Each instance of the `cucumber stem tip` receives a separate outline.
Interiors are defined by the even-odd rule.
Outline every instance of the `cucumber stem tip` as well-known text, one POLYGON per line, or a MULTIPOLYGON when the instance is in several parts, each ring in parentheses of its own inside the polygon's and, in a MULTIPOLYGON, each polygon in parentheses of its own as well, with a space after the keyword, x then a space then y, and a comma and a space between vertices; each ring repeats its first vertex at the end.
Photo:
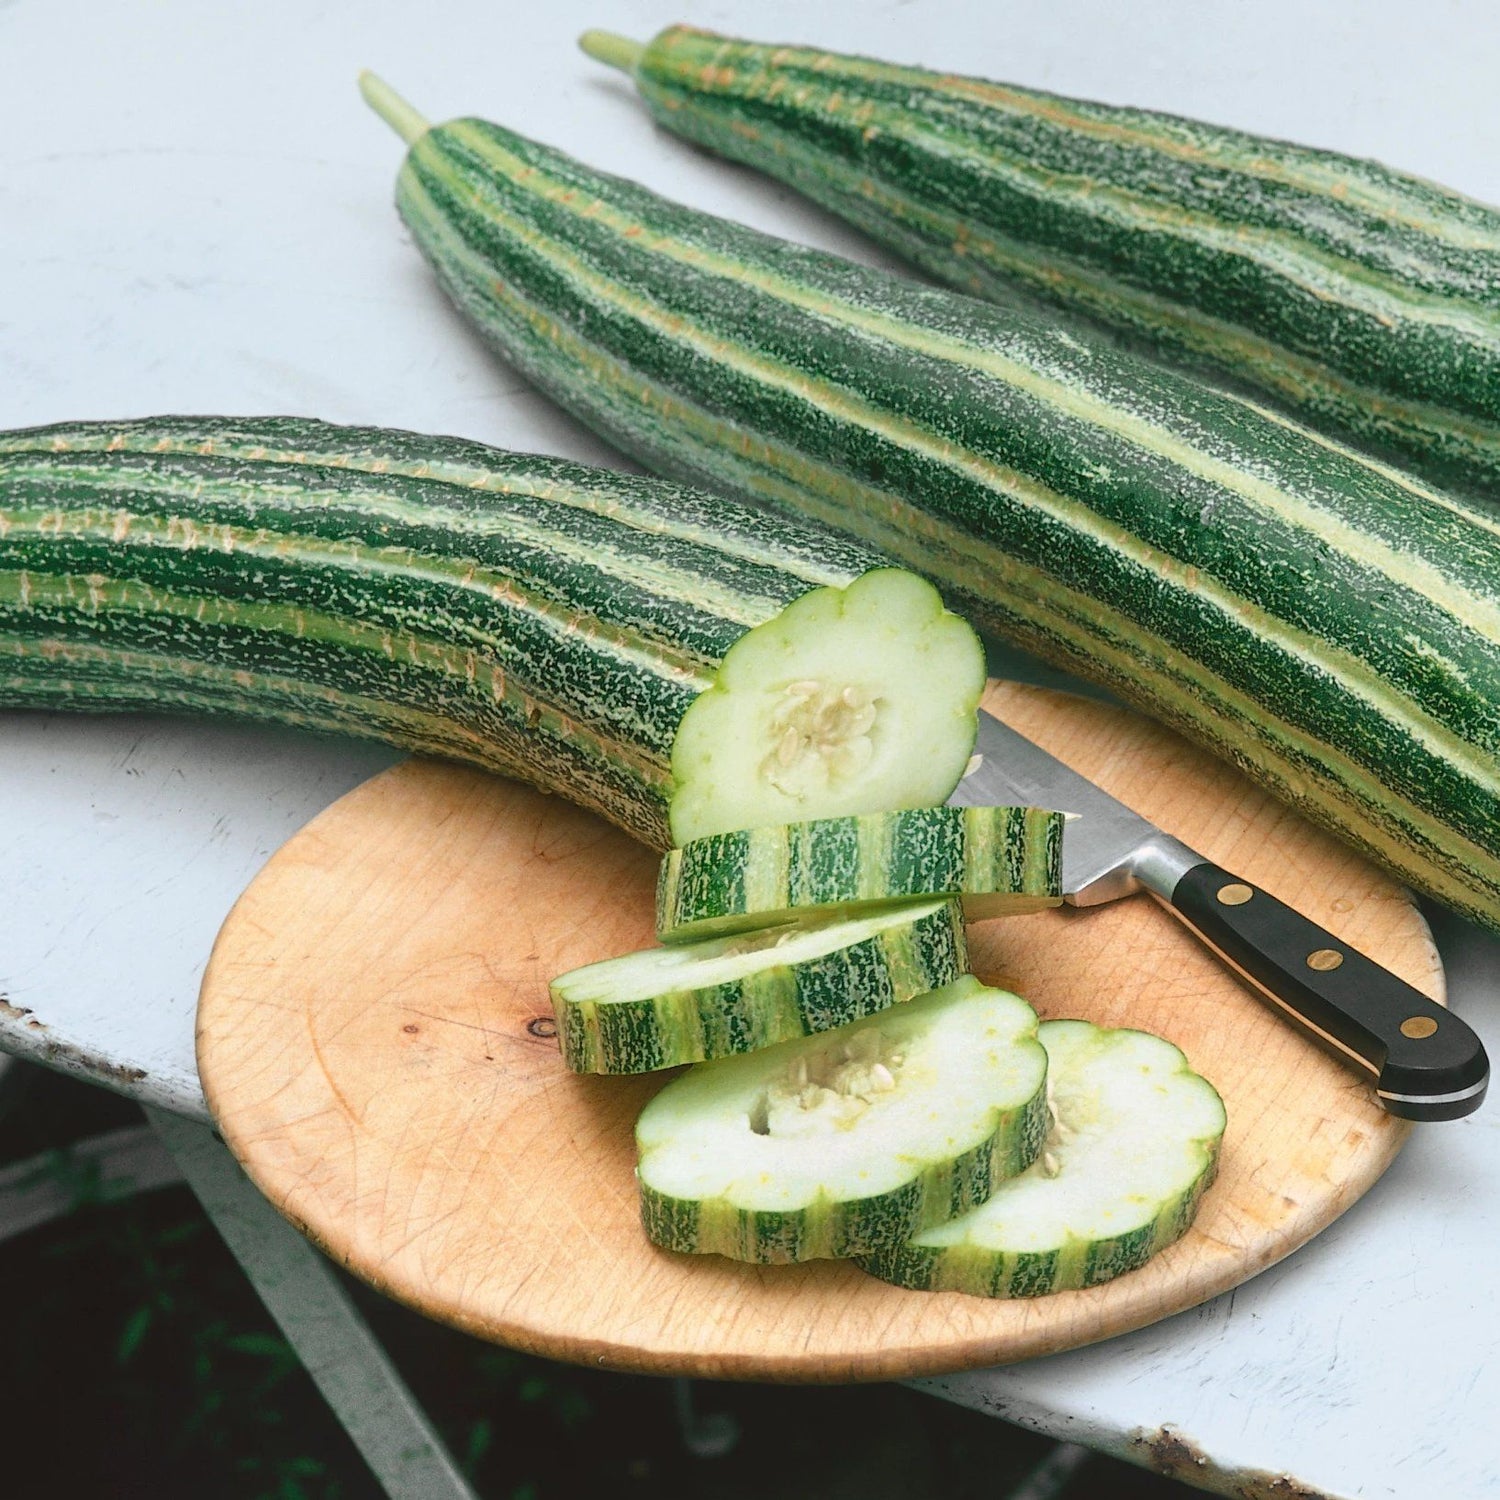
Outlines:
POLYGON ((368 70, 362 70, 357 79, 362 96, 375 112, 392 127, 407 145, 411 145, 430 128, 429 122, 377 75, 368 70))
POLYGON ((594 59, 628 73, 633 73, 645 49, 643 44, 604 30, 588 30, 579 39, 579 45, 582 51, 594 59))

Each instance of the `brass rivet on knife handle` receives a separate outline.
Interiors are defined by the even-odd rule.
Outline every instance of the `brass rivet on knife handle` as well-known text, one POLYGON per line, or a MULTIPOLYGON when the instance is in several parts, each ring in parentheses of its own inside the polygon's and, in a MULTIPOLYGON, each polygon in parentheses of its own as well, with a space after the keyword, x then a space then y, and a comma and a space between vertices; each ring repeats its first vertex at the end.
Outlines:
POLYGON ((1317 971, 1324 972, 1334 970, 1341 966, 1344 960, 1344 955, 1336 950, 1328 948, 1316 950, 1308 955, 1306 962, 1308 967, 1317 971))
POLYGON ((1438 1029, 1438 1022, 1429 1016, 1412 1016, 1401 1023, 1400 1030, 1403 1035, 1412 1039, 1421 1039, 1432 1036, 1438 1029))
POLYGON ((1223 886, 1216 893, 1216 899, 1222 904, 1230 906, 1236 906, 1244 904, 1250 900, 1254 893, 1252 888, 1244 883, 1234 882, 1223 886))

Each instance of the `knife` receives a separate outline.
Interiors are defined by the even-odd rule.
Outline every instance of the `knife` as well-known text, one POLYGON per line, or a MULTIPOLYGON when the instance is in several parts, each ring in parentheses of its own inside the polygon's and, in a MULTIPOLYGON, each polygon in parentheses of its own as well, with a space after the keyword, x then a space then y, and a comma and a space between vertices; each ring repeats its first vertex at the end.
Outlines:
POLYGON ((1019 733, 982 711, 972 768, 949 799, 951 805, 1026 804, 1073 813, 1062 839, 1064 901, 1079 908, 1099 905, 1144 890, 1161 902, 1246 983, 1325 1049, 1374 1080, 1377 1099, 1385 1110, 1402 1118, 1427 1121, 1459 1118, 1479 1108, 1487 1089, 1489 1066, 1484 1046, 1466 1022, 1249 881, 1229 872, 1163 831, 1019 733))

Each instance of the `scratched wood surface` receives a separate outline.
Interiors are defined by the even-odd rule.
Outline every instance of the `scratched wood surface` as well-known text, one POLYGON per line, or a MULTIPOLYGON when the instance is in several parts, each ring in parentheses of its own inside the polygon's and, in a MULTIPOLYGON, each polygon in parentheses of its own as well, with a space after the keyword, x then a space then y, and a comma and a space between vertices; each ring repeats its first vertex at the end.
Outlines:
MULTIPOLYGON (((1102 1287, 1016 1303, 895 1290, 835 1261, 772 1269, 658 1252, 639 1232, 633 1177, 633 1119, 664 1078, 575 1078, 559 1061, 545 983, 553 973, 651 943, 654 857, 594 817, 516 784, 443 764, 412 760, 344 796, 279 851, 234 908, 215 946, 199 1002, 198 1059, 206 1096, 225 1140, 272 1203, 338 1261, 394 1298, 474 1334, 551 1357, 632 1370, 774 1380, 835 1381, 899 1377, 1012 1361, 1101 1339, 1187 1308, 1237 1284, 1306 1242, 1370 1187, 1398 1151, 1409 1128, 1378 1111, 1367 1085, 1317 1052, 1240 987, 1154 902, 1141 896, 1087 912, 1062 909, 971 928, 975 972, 1022 992, 1042 1014, 1140 1026, 1172 1038, 1225 1096, 1229 1119, 1221 1171, 1189 1236, 1142 1269, 1102 1287)), ((991 686, 991 710, 1208 855, 1268 888, 1439 999, 1442 971, 1424 923, 1406 895, 1368 865, 1164 729, 1101 704, 1009 684, 991 686)))

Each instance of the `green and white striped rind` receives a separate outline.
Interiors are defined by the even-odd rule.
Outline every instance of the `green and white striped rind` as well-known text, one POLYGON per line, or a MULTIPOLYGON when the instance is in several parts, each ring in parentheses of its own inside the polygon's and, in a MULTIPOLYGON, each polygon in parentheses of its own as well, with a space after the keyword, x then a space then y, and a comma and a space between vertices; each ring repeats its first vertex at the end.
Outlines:
POLYGON ((445 287, 499 351, 575 413, 651 467, 856 534, 933 579, 969 618, 1114 691, 1243 768, 1274 794, 1345 837, 1413 885, 1494 929, 1500 920, 1500 519, 1254 406, 1056 324, 810 251, 680 206, 488 123, 466 119, 418 137, 398 178, 397 204, 445 287))
POLYGON ((751 1051, 845 1025, 952 982, 968 968, 962 909, 952 900, 904 906, 824 923, 765 928, 745 936, 640 952, 576 969, 551 981, 550 989, 562 1052, 568 1067, 577 1072, 634 1074, 751 1051))
POLYGON ((674 26, 644 46, 605 57, 629 71, 661 124, 734 160, 749 163, 795 186, 960 290, 1002 300, 1024 293, 1108 327, 1137 346, 1249 386, 1351 442, 1385 449, 1442 481, 1476 485, 1500 496, 1500 212, 1429 182, 1362 160, 1159 113, 1087 102, 1015 86, 805 48, 760 45, 674 26))
POLYGON ((754 1055, 701 1065, 668 1084, 643 1111, 636 1126, 642 1222, 649 1239, 666 1249, 766 1264, 865 1254, 967 1211, 1035 1160, 1047 1128, 1045 1054, 1036 1041, 1036 1018, 1024 1001, 966 976, 950 986, 830 1036, 785 1044, 754 1055), (769 1081, 785 1072, 799 1052, 812 1053, 870 1026, 906 1051, 906 1064, 925 1079, 912 1094, 877 1095, 870 1115, 894 1109, 897 1116, 872 1122, 881 1137, 867 1145, 863 1118, 851 1129, 790 1140, 753 1131, 750 1121, 769 1081))
POLYGON ((814 587, 845 584, 883 559, 809 529, 764 528, 739 505, 663 483, 457 440, 283 418, 168 417, 136 421, 68 424, 0 434, 0 705, 81 709, 138 709, 227 714, 379 739, 524 778, 592 808, 657 848, 666 848, 671 749, 679 722, 735 641, 814 587))
POLYGON ((1023 914, 1061 902, 1061 854, 1065 814, 1029 807, 972 806, 926 808, 747 829, 699 839, 667 853, 660 868, 657 897, 658 937, 664 942, 695 941, 837 909, 854 909, 897 900, 960 896, 968 920, 1023 914))
POLYGON ((1054 1123, 1037 1162, 968 1214, 860 1259, 861 1268, 891 1283, 914 1290, 946 1290, 996 1298, 1027 1297, 1094 1286, 1135 1269, 1186 1233, 1215 1174, 1226 1120, 1221 1098, 1170 1042, 1141 1031, 1100 1029, 1085 1021, 1043 1022, 1038 1034, 1049 1056, 1048 1093, 1066 1135, 1054 1123))

